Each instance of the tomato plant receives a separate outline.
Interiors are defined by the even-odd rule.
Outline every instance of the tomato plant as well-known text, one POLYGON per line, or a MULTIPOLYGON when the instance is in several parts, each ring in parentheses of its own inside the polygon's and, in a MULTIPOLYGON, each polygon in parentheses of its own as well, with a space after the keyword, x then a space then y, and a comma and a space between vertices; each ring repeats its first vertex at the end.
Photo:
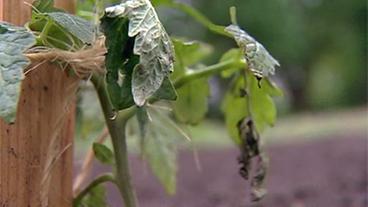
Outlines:
POLYGON ((257 201, 265 195, 264 183, 267 170, 267 159, 262 148, 260 135, 266 127, 274 124, 276 117, 276 108, 271 97, 283 95, 281 91, 270 78, 279 64, 268 52, 264 46, 247 33, 237 24, 235 7, 230 9, 230 26, 216 25, 196 10, 188 5, 170 0, 128 0, 118 5, 106 8, 100 19, 96 24, 53 7, 53 0, 38 0, 33 3, 32 18, 24 28, 4 23, 0 24, 0 44, 4 51, 0 60, 0 116, 9 123, 14 122, 19 94, 19 90, 24 71, 31 61, 51 61, 59 64, 70 73, 82 79, 93 83, 99 98, 113 146, 113 151, 101 143, 92 144, 96 159, 115 168, 113 173, 99 176, 76 195, 73 206, 104 206, 102 182, 112 182, 118 187, 127 207, 137 206, 136 198, 131 182, 127 155, 126 128, 129 122, 136 121, 143 156, 168 193, 175 194, 176 182, 176 159, 177 145, 188 137, 179 129, 183 125, 196 125, 204 119, 208 110, 207 101, 210 91, 208 80, 212 76, 218 75, 231 81, 221 107, 229 134, 241 152, 239 159, 241 176, 250 180, 252 191, 252 200, 257 201), (171 7, 188 14, 211 31, 226 38, 231 38, 237 46, 225 53, 218 63, 206 65, 200 62, 211 53, 203 43, 170 37, 160 21, 155 9, 159 6, 171 7), (250 174, 251 162, 252 158, 258 158, 255 173, 250 174))

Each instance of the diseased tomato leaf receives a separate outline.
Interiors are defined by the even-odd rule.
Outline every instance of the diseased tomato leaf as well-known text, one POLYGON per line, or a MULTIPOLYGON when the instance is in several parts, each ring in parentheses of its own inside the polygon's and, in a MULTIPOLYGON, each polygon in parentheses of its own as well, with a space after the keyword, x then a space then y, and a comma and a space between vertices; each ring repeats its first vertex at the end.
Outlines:
POLYGON ((256 76, 260 78, 269 76, 269 74, 275 74, 275 66, 279 66, 278 61, 272 57, 262 44, 257 41, 251 36, 243 30, 237 25, 231 25, 227 27, 224 30, 233 35, 234 39, 242 51, 247 61, 248 67, 251 72, 256 76))
POLYGON ((119 5, 107 8, 106 11, 107 16, 113 18, 129 18, 129 26, 128 37, 135 37, 135 40, 133 52, 140 57, 139 64, 134 68, 132 76, 132 91, 134 100, 137 106, 141 106, 145 104, 147 99, 153 95, 161 86, 165 78, 173 71, 174 53, 173 47, 170 39, 159 19, 154 8, 149 0, 127 0, 119 5))
POLYGON ((258 201, 264 197, 267 192, 265 186, 265 180, 268 170, 268 158, 265 153, 262 144, 261 139, 259 135, 254 126, 254 122, 250 118, 246 118, 238 123, 238 128, 241 140, 240 148, 241 152, 240 156, 238 157, 238 161, 241 166, 239 172, 242 177, 247 180, 250 179, 251 193, 251 201, 258 201), (255 165, 252 165, 252 160, 256 161, 255 165), (251 172, 253 168, 254 173, 251 172))

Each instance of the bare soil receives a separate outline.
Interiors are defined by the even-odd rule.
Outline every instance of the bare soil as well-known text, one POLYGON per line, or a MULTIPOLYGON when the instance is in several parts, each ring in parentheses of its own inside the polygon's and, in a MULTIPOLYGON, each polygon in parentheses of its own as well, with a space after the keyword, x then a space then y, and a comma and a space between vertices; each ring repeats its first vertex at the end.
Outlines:
MULTIPOLYGON (((157 181, 151 174, 147 166, 140 161, 139 156, 131 156, 132 173, 139 201, 141 207, 246 207, 250 206, 265 207, 367 207, 368 198, 367 189, 367 139, 365 134, 358 135, 334 137, 318 141, 269 146, 267 151, 271 159, 271 163, 268 181, 268 194, 261 202, 253 204, 249 203, 249 183, 241 178, 238 172, 239 167, 236 160, 238 153, 237 149, 207 150, 202 150, 198 153, 202 168, 200 172, 196 167, 192 152, 186 151, 181 153, 179 159, 178 187, 176 196, 167 196, 157 181)), ((109 187, 109 201, 112 207, 122 207, 123 205, 117 192, 113 187, 109 187)), ((97 165, 94 170, 94 175, 107 169, 97 165)))

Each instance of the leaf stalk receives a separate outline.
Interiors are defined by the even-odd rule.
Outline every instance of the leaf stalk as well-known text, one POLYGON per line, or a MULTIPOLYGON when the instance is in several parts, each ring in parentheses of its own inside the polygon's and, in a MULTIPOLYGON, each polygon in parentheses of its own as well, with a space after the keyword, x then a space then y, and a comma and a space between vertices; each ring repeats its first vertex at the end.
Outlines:
POLYGON ((246 67, 246 63, 235 59, 231 59, 231 60, 224 61, 201 69, 196 70, 192 70, 183 76, 174 81, 174 85, 176 89, 180 88, 181 87, 187 83, 194 80, 206 77, 220 73, 220 72, 233 69, 235 67, 243 68, 246 67))
POLYGON ((199 12, 199 11, 192 7, 186 4, 178 2, 173 2, 171 3, 167 3, 166 5, 173 8, 177 9, 187 14, 192 17, 198 22, 207 28, 211 31, 220 35, 221 35, 232 38, 234 37, 229 33, 225 31, 225 27, 223 26, 217 25, 212 22, 205 16, 199 12))
POLYGON ((75 197, 73 201, 73 205, 74 207, 78 207, 81 203, 84 197, 95 187, 103 183, 108 182, 116 183, 115 179, 114 179, 113 175, 109 174, 104 174, 99 176, 88 185, 87 185, 85 189, 84 189, 75 197))

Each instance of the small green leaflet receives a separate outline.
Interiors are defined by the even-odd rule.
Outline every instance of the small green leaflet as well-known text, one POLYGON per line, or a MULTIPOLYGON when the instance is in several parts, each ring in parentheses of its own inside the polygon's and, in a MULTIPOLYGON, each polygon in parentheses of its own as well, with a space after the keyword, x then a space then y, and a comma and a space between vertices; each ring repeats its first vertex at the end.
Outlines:
POLYGON ((249 69, 253 72, 255 76, 260 77, 258 78, 266 77, 270 74, 275 74, 275 66, 279 66, 278 61, 274 59, 264 47, 262 44, 257 41, 247 33, 238 26, 236 25, 231 25, 225 28, 225 32, 226 31, 233 35, 235 40, 240 48, 241 48, 246 58, 249 69))
MULTIPOLYGON (((235 48, 231 49, 224 54, 223 55, 220 60, 220 62, 226 61, 229 60, 244 60, 242 52, 240 49, 236 49, 235 48)), ((229 78, 230 77, 235 73, 241 69, 243 67, 235 66, 232 68, 221 72, 221 76, 225 78, 229 78)))
POLYGON ((95 156, 101 163, 106 164, 110 164, 110 165, 114 164, 114 154, 109 148, 102 144, 98 143, 93 143, 93 149, 95 156))
POLYGON ((276 86, 271 83, 268 79, 263 79, 261 83, 261 87, 259 87, 257 79, 248 72, 247 79, 247 96, 248 94, 250 112, 256 128, 259 133, 263 132, 267 126, 273 126, 276 119, 277 112, 276 107, 273 100, 271 96, 279 96, 283 94, 280 89, 276 88, 276 86))
POLYGON ((237 127, 239 122, 245 118, 249 116, 248 109, 248 105, 247 100, 242 93, 245 83, 244 79, 241 75, 232 83, 232 87, 226 94, 222 104, 222 110, 225 116, 225 121, 228 132, 230 136, 237 145, 239 145, 242 143, 240 135, 237 127))
POLYGON ((174 194, 176 190, 176 179, 177 167, 176 163, 177 151, 178 144, 182 143, 184 139, 183 135, 179 133, 175 122, 171 119, 167 113, 153 109, 149 109, 148 112, 152 120, 148 122, 146 114, 142 117, 146 117, 145 122, 146 133, 145 137, 141 137, 141 148, 143 156, 148 162, 151 169, 154 174, 165 188, 166 192, 170 194, 174 194))
POLYGON ((7 123, 11 123, 15 121, 17 105, 20 93, 21 82, 24 77, 23 70, 30 64, 29 60, 22 54, 36 43, 35 38, 32 33, 28 32, 25 28, 12 25, 4 22, 0 22, 0 117, 4 119, 7 123))
POLYGON ((65 50, 70 50, 74 51, 80 49, 86 45, 92 44, 94 40, 94 33, 95 27, 89 22, 79 17, 69 14, 61 12, 40 13, 36 12, 32 12, 32 20, 25 25, 35 33, 37 40, 37 44, 41 46, 45 46, 65 50))
POLYGON ((139 55, 140 57, 140 62, 134 69, 132 77, 132 92, 136 105, 141 106, 145 104, 146 100, 156 92, 160 87, 164 79, 173 71, 174 53, 172 44, 170 39, 164 28, 159 20, 155 11, 149 0, 127 0, 119 5, 112 7, 106 9, 107 16, 114 18, 115 17, 127 17, 129 20, 129 37, 135 37, 134 54, 139 55))
POLYGON ((66 13, 62 10, 54 7, 54 0, 35 0, 32 5, 33 6, 32 15, 32 20, 26 25, 34 31, 42 33, 42 40, 43 46, 48 46, 55 47, 68 50, 72 49, 77 49, 85 44, 90 44, 94 41, 94 37, 95 27, 90 22, 83 19, 77 16, 70 14, 66 13))
POLYGON ((247 78, 241 75, 236 77, 232 84, 232 88, 228 91, 222 104, 222 110, 225 116, 225 121, 229 134, 238 145, 241 141, 237 127, 238 123, 245 118, 252 117, 253 120, 258 133, 262 133, 267 126, 273 126, 276 118, 276 107, 272 98, 272 96, 282 96, 282 91, 267 78, 262 79, 261 83, 261 87, 259 87, 257 78, 252 75, 251 72, 247 72, 247 78))
POLYGON ((62 27, 80 40, 85 44, 92 44, 94 39, 94 32, 95 28, 90 22, 79 17, 71 14, 60 12, 49 12, 51 13, 47 13, 47 15, 62 27))
POLYGON ((173 103, 174 114, 179 121, 183 123, 194 125, 199 124, 205 116, 208 110, 208 98, 210 91, 207 77, 201 79, 195 80, 185 85, 179 89, 177 91, 179 95, 177 101, 173 103))
MULTIPOLYGON (((173 103, 173 107, 174 113, 176 117, 180 122, 194 125, 199 123, 205 116, 208 110, 208 98, 210 91, 207 77, 201 79, 195 80, 181 87, 177 91, 178 95, 178 99, 173 103)), ((197 63, 211 53, 211 48, 207 45, 196 42, 183 42, 179 40, 173 39, 176 56, 175 71, 171 76, 176 79, 191 71, 187 67, 197 63)))
POLYGON ((201 42, 193 41, 185 41, 178 39, 172 39, 173 42, 175 50, 175 60, 174 69, 175 69, 173 73, 170 77, 174 79, 174 80, 183 75, 186 71, 186 67, 189 67, 199 63, 199 62, 207 57, 213 52, 213 48, 209 45, 201 42))
POLYGON ((88 193, 83 199, 80 204, 74 205, 72 206, 77 207, 107 207, 109 206, 106 201, 107 201, 106 196, 107 194, 106 189, 104 185, 97 185, 97 186, 91 189, 88 193))

